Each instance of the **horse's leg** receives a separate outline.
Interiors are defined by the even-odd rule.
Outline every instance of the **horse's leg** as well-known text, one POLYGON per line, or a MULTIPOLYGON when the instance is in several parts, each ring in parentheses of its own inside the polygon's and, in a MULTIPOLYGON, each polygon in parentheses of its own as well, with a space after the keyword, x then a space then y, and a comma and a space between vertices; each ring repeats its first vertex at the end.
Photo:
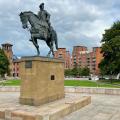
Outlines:
POLYGON ((50 57, 51 51, 52 50, 50 50, 47 55, 47 57, 50 57))
POLYGON ((54 41, 55 42, 55 46, 57 50, 58 48, 58 44, 57 35, 55 30, 52 30, 51 37, 51 41, 54 41))
POLYGON ((39 57, 40 53, 39 48, 37 41, 37 38, 31 37, 31 40, 29 40, 33 43, 37 50, 37 54, 39 57))
POLYGON ((51 41, 50 39, 51 43, 50 47, 52 48, 50 48, 52 52, 53 58, 54 56, 54 50, 53 41, 56 41, 53 39, 55 39, 54 35, 54 31, 52 31, 51 36, 51 41))
POLYGON ((48 43, 49 45, 50 50, 48 54, 49 57, 52 51, 53 58, 54 56, 54 52, 53 45, 53 41, 52 41, 48 43))
POLYGON ((38 57, 40 55, 39 46, 37 40, 37 38, 34 38, 34 41, 36 45, 37 53, 38 57))
POLYGON ((51 41, 51 49, 53 57, 54 57, 54 52, 53 41, 51 41))
POLYGON ((47 57, 50 57, 51 51, 51 46, 50 48, 51 44, 50 46, 50 41, 46 41, 47 44, 50 49, 50 50, 47 55, 47 57))

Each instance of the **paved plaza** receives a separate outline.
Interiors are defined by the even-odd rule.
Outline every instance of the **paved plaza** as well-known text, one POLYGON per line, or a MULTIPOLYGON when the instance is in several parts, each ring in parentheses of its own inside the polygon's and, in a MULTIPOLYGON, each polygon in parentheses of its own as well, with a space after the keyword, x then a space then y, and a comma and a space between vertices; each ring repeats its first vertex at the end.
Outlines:
MULTIPOLYGON (((93 94, 82 94, 78 93, 80 94, 71 94, 73 97, 77 95, 82 96, 87 95, 92 97, 92 101, 90 105, 88 105, 85 107, 65 117, 60 119, 61 120, 120 120, 120 96, 112 95, 93 94)), ((16 104, 16 105, 20 104, 18 103, 19 93, 17 92, 0 92, 0 107, 5 106, 9 103, 14 105, 16 104)), ((35 107, 31 107, 32 110, 35 107)))
MULTIPOLYGON (((94 94, 89 94, 90 97, 91 95, 92 100, 91 104, 81 109, 76 112, 72 113, 71 114, 67 116, 60 120, 120 120, 120 96, 112 95, 106 95, 96 94, 92 95, 94 94)), ((82 95, 84 95, 83 93, 82 95)))

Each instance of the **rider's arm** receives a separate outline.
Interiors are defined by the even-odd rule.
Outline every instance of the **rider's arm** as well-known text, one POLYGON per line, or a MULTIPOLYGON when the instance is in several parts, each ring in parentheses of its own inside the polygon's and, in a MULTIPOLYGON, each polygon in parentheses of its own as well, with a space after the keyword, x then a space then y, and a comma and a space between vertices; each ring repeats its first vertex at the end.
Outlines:
POLYGON ((45 9, 46 14, 46 18, 47 22, 50 22, 50 15, 45 9))
POLYGON ((40 10, 37 15, 39 18, 40 20, 40 10))

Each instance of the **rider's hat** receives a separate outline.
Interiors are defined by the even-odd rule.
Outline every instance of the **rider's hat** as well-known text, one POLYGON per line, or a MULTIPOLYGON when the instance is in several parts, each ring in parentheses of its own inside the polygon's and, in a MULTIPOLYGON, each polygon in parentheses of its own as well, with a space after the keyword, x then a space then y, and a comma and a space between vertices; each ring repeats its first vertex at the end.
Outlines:
POLYGON ((44 3, 42 3, 39 5, 40 9, 43 5, 44 7, 44 3))

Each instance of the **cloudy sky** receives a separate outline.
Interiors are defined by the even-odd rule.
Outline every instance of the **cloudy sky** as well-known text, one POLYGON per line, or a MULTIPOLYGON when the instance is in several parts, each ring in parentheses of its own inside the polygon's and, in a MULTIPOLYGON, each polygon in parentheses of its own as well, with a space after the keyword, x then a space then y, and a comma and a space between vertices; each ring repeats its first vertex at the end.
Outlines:
MULTIPOLYGON (((45 8, 51 15, 51 21, 52 25, 57 32, 58 36, 59 47, 64 47, 68 50, 72 51, 72 47, 76 45, 83 45, 88 47, 89 48, 96 46, 100 46, 100 42, 105 29, 109 28, 115 21, 120 20, 120 0, 0 0, 0 44, 7 42, 14 44, 13 45, 13 50, 14 54, 18 56, 27 55, 35 55, 36 51, 32 43, 30 42, 29 41, 30 37, 30 33, 22 28, 19 16, 19 13, 25 11, 32 11, 37 14, 39 7, 38 7, 41 2, 45 2, 45 8)), ((48 50, 49 50, 47 46, 44 41, 39 40, 39 44, 41 53, 41 55, 43 55, 47 54, 48 50)))

